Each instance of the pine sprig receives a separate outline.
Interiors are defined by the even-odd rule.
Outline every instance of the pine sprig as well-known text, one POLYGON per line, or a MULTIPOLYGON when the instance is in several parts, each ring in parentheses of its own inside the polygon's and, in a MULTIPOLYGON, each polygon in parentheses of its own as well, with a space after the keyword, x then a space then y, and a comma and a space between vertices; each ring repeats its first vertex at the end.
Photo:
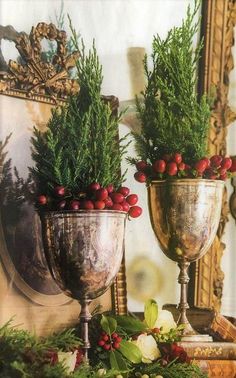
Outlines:
POLYGON ((118 127, 120 116, 113 114, 109 105, 105 103, 101 96, 102 74, 102 67, 99 61, 95 46, 86 54, 84 43, 79 49, 77 34, 71 25, 73 46, 80 51, 80 57, 76 63, 77 77, 80 87, 78 95, 69 98, 67 105, 53 110, 48 125, 48 130, 44 134, 35 128, 32 140, 32 157, 35 162, 35 167, 30 169, 40 193, 50 194, 56 185, 63 185, 73 195, 79 192, 83 192, 91 182, 96 181, 105 186, 112 183, 116 189, 124 180, 124 176, 120 175, 121 160, 126 151, 127 145, 123 139, 118 140, 118 127))
POLYGON ((151 60, 152 58, 152 69, 149 69, 147 55, 144 60, 144 69, 147 81, 146 87, 142 94, 142 98, 137 98, 137 112, 142 125, 141 131, 141 135, 134 132, 133 136, 135 140, 137 153, 140 159, 148 161, 152 163, 156 160, 161 158, 166 153, 171 154, 177 152, 181 153, 185 161, 188 163, 195 161, 206 155, 207 149, 207 134, 209 126, 209 121, 210 111, 206 96, 203 95, 199 102, 196 89, 198 65, 201 51, 203 46, 203 41, 200 42, 194 50, 193 45, 193 40, 199 28, 199 21, 194 21, 201 2, 196 0, 193 13, 188 6, 187 16, 180 27, 175 27, 169 31, 166 39, 162 40, 159 35, 155 36, 153 40, 151 60))
POLYGON ((147 374, 152 378, 156 377, 156 375, 160 375, 164 378, 207 378, 207 375, 201 371, 199 367, 197 365, 184 363, 173 363, 173 362, 168 365, 164 367, 162 366, 157 362, 158 363, 153 363, 148 366, 147 365, 140 369, 140 373, 143 374, 147 374))

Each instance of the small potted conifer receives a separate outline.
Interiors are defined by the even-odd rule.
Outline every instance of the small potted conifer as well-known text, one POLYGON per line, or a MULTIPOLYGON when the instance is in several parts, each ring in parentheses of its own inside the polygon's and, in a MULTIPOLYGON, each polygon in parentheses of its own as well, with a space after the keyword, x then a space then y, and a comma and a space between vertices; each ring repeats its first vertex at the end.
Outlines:
POLYGON ((155 180, 189 178, 197 178, 225 180, 235 168, 235 162, 232 168, 232 160, 228 157, 217 155, 208 158, 207 153, 208 134, 210 123, 210 108, 206 95, 201 96, 196 92, 198 75, 197 75, 200 56, 203 46, 203 39, 194 50, 193 45, 194 38, 198 30, 199 22, 194 22, 200 3, 196 0, 193 12, 188 8, 187 17, 180 27, 175 27, 170 30, 166 38, 162 40, 159 35, 154 37, 152 47, 152 69, 149 68, 147 56, 144 60, 144 69, 147 82, 145 89, 137 100, 137 111, 141 124, 141 133, 133 132, 136 145, 137 159, 130 159, 131 163, 136 165, 135 179, 140 182, 148 182, 155 180))
POLYGON ((136 165, 137 171, 134 176, 138 182, 147 182, 149 207, 152 226, 163 251, 169 258, 177 262, 180 268, 179 282, 182 286, 181 292, 179 324, 185 324, 184 334, 196 341, 196 336, 186 317, 187 301, 186 286, 189 280, 187 270, 190 262, 195 261, 206 253, 214 239, 220 219, 223 186, 223 182, 231 173, 235 166, 230 157, 216 155, 209 158, 207 154, 207 138, 210 121, 210 108, 205 95, 199 96, 196 91, 197 83, 197 69, 203 44, 203 40, 193 49, 193 41, 198 29, 199 22, 195 22, 195 17, 201 2, 196 1, 193 12, 188 6, 187 16, 180 27, 175 27, 169 31, 167 36, 163 41, 158 35, 154 37, 151 58, 153 67, 149 68, 147 56, 144 60, 144 68, 147 81, 145 89, 137 101, 137 111, 141 124, 141 132, 133 132, 138 159, 129 159, 131 163, 136 165))
POLYGON ((35 128, 32 140, 32 157, 36 165, 30 170, 36 185, 36 206, 40 214, 45 254, 51 274, 64 293, 80 301, 82 308, 80 318, 84 326, 82 336, 84 340, 85 359, 89 348, 87 323, 90 318, 88 307, 90 301, 104 293, 112 283, 119 269, 122 257, 125 222, 127 215, 134 218, 139 216, 143 210, 137 205, 138 198, 136 194, 130 194, 130 189, 122 185, 125 176, 120 173, 121 160, 127 148, 127 144, 124 139, 118 139, 118 125, 120 117, 112 111, 110 104, 101 96, 102 70, 94 45, 86 56, 84 45, 80 51, 80 56, 76 64, 77 70, 77 79, 80 87, 79 94, 70 97, 65 105, 53 110, 45 132, 44 133, 35 128))

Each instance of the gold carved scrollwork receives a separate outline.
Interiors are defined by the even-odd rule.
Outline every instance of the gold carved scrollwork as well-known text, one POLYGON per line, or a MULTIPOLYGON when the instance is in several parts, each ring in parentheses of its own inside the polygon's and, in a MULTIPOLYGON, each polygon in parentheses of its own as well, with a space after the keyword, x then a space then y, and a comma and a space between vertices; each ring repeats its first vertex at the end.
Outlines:
MULTIPOLYGON (((226 142, 227 128, 236 118, 236 114, 230 108, 228 103, 229 81, 229 75, 234 66, 232 51, 232 47, 234 44, 234 27, 236 23, 236 0, 203 0, 202 18, 202 34, 204 35, 205 47, 200 69, 200 78, 199 91, 210 93, 215 90, 215 99, 211 117, 211 123, 209 135, 209 151, 210 155, 217 154, 226 154, 226 142)), ((217 310, 220 310, 223 287, 224 274, 221 269, 221 260, 225 247, 224 243, 221 240, 225 226, 228 220, 228 204, 226 190, 224 194, 220 225, 214 242, 209 251, 197 264, 195 272, 195 286, 194 305, 202 307, 213 307, 217 310)))
POLYGON ((77 80, 71 79, 69 75, 70 69, 74 67, 79 56, 79 52, 77 51, 67 55, 67 40, 66 33, 57 29, 53 23, 48 24, 41 22, 36 27, 32 27, 30 34, 16 32, 11 26, 4 27, 0 26, 0 40, 5 39, 13 41, 20 55, 20 62, 11 60, 7 65, 0 50, 0 62, 1 66, 0 77, 0 92, 4 94, 52 103, 59 103, 65 101, 68 95, 74 94, 79 91, 79 86, 77 80), (50 41, 56 41, 57 45, 57 49, 50 62, 42 57, 44 56, 41 43, 44 38, 50 41))

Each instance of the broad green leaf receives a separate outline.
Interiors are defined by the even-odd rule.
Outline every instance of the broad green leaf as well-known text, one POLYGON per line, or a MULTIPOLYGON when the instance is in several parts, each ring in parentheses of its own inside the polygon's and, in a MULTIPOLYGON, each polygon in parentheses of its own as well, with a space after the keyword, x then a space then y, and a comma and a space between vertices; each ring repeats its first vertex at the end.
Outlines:
POLYGON ((155 300, 151 299, 145 303, 144 314, 144 318, 148 327, 151 329, 154 328, 158 315, 158 306, 155 300))
POLYGON ((127 364, 124 358, 123 357, 119 352, 115 350, 110 352, 110 356, 109 356, 111 368, 118 371, 127 371, 127 364))
POLYGON ((117 324, 117 325, 121 327, 128 333, 130 332, 135 333, 144 332, 147 328, 145 324, 139 320, 131 317, 129 316, 116 316, 117 324))
POLYGON ((125 357, 130 361, 133 363, 141 363, 142 359, 142 354, 139 348, 133 343, 128 341, 122 340, 120 344, 120 348, 119 350, 122 354, 125 357))
POLYGON ((107 317, 103 315, 102 314, 101 325, 102 329, 108 334, 111 336, 111 334, 115 332, 117 325, 117 323, 115 319, 111 317, 107 317))

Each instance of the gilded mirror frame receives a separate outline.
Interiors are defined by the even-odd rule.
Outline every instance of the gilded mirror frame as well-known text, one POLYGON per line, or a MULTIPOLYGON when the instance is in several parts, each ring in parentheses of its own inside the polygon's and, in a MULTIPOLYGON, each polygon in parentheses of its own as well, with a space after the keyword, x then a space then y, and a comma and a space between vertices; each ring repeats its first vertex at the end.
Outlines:
MULTIPOLYGON (((234 44, 234 29, 236 22, 236 0, 203 0, 202 7, 202 15, 201 34, 204 38, 204 49, 200 65, 199 74, 199 85, 198 89, 199 93, 205 92, 211 96, 213 91, 215 98, 211 116, 209 139, 209 151, 210 155, 217 154, 226 154, 227 150, 226 139, 228 126, 236 119, 236 114, 230 108, 228 103, 229 81, 229 75, 234 66, 232 51, 232 47, 234 44)), ((221 260, 226 245, 221 241, 229 214, 227 194, 225 189, 222 210, 221 219, 215 240, 208 253, 194 265, 191 273, 192 283, 189 288, 189 301, 191 305, 208 308, 213 308, 218 311, 220 311, 223 288, 224 274, 221 268, 221 260)))

